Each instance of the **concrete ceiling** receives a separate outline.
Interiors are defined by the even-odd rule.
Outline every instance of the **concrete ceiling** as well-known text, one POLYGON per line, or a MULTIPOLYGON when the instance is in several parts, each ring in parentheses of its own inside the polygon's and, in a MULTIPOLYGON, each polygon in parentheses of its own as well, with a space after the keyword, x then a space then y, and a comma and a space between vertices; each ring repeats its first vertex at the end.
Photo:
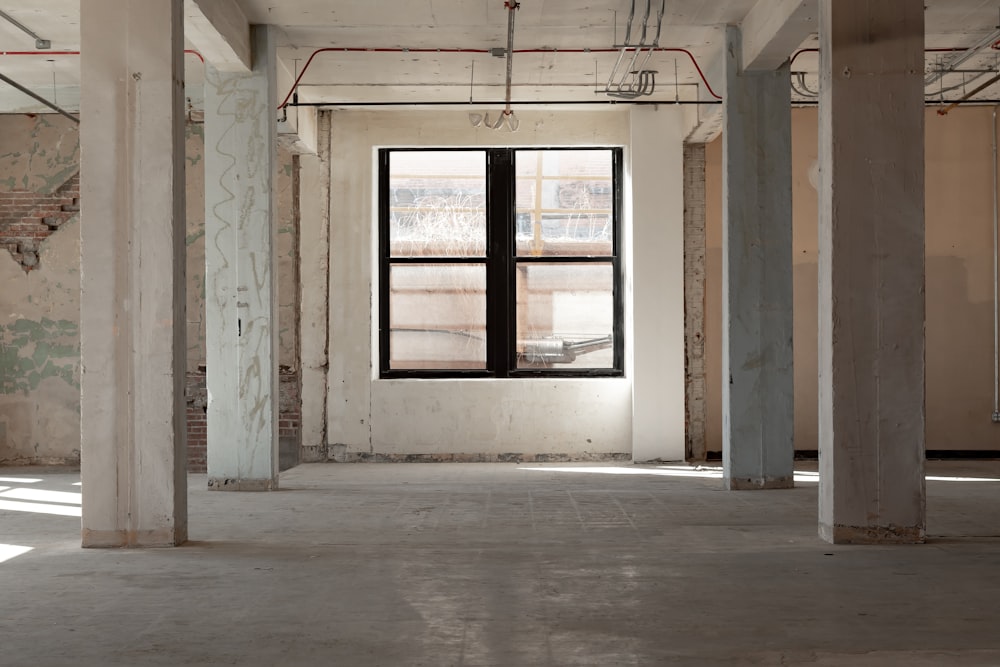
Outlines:
MULTIPOLYGON (((278 54, 287 70, 296 75, 318 48, 355 49, 316 54, 298 89, 300 101, 339 103, 395 103, 495 101, 503 99, 505 59, 478 52, 420 52, 416 49, 486 50, 505 47, 507 15, 501 0, 236 0, 250 22, 276 24, 284 30, 278 54), (393 52, 364 52, 356 49, 412 49, 393 52)), ((611 47, 623 39, 630 0, 522 0, 516 16, 513 68, 513 100, 590 102, 610 100, 602 92, 617 58, 611 47), (544 53, 521 53, 523 49, 543 49, 544 53)), ((12 51, 36 51, 33 39, 8 23, 0 20, 0 72, 73 110, 78 106, 79 56, 55 54, 59 51, 79 51, 80 0, 0 0, 0 8, 52 43, 52 52, 35 55, 5 55, 12 51)), ((726 24, 740 24, 758 0, 668 0, 660 46, 686 49, 714 80, 726 24)), ((1000 0, 926 0, 928 47, 966 47, 992 32, 1000 21, 1000 0)), ((643 100, 708 99, 693 61, 684 52, 655 52, 645 68, 658 70, 655 92, 643 100)), ((0 112, 40 111, 41 107, 19 92, 3 85, 0 89, 0 112)), ((937 88, 958 86, 944 95, 954 97, 988 79, 990 74, 967 72, 947 76, 937 88)), ((199 105, 202 65, 196 56, 188 56, 186 76, 193 105, 199 105)), ((988 50, 962 67, 967 70, 998 70, 1000 51, 988 50)), ((808 52, 794 62, 796 71, 816 72, 816 56, 808 52)), ((1000 98, 1000 84, 982 91, 980 98, 1000 98)), ((927 68, 934 68, 942 55, 928 53, 927 68)), ((815 46, 815 34, 805 37, 801 47, 815 46)), ((815 88, 815 79, 807 74, 806 87, 815 88)))

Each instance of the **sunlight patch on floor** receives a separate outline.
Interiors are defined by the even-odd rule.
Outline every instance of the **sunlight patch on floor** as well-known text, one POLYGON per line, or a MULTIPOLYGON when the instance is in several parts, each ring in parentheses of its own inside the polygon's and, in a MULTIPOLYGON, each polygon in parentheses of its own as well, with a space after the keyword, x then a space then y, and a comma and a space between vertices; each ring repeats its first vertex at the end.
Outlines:
POLYGON ((31 551, 33 547, 5 544, 0 544, 0 563, 1 563, 31 551))

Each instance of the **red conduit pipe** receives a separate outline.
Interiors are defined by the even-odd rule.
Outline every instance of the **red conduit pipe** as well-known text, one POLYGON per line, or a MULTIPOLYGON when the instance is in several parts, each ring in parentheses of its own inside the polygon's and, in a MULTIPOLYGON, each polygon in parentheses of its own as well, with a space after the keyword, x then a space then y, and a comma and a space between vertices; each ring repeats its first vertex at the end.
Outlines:
POLYGON ((5 56, 9 55, 18 56, 45 55, 79 55, 80 51, 0 51, 0 55, 5 56))
MULTIPOLYGON (((279 109, 287 104, 316 55, 327 52, 343 52, 348 53, 359 52, 388 53, 468 53, 483 54, 490 53, 491 49, 472 49, 396 48, 338 47, 327 47, 315 50, 309 57, 288 93, 280 104, 279 109)), ((534 49, 513 49, 514 54, 531 53, 616 53, 620 49, 610 48, 575 48, 569 49, 547 48, 538 48, 534 49)), ((700 65, 694 56, 687 48, 653 47, 652 51, 682 53, 688 57, 711 96, 718 100, 723 99, 711 87, 700 65)), ((924 52, 955 52, 967 50, 961 47, 949 47, 945 48, 927 48, 924 52)), ((796 51, 790 59, 790 67, 801 54, 809 52, 818 52, 819 48, 807 48, 796 51)))
MULTIPOLYGON (((925 48, 923 53, 954 52, 959 52, 968 50, 967 48, 961 47, 935 47, 931 48, 925 48)), ((801 55, 805 53, 819 53, 819 48, 803 48, 795 52, 790 59, 789 66, 793 65, 796 59, 801 55)), ((1000 44, 1000 40, 996 43, 1000 44)))
MULTIPOLYGON (((43 55, 66 56, 72 55, 76 56, 80 56, 80 51, 0 51, 0 56, 39 56, 43 55)), ((204 63, 204 57, 198 51, 187 49, 183 53, 195 55, 204 63)))
POLYGON ((301 72, 297 76, 288 93, 283 100, 278 106, 279 109, 285 107, 313 60, 318 54, 328 52, 404 52, 423 53, 430 52, 453 53, 477 53, 482 54, 489 53, 489 49, 437 49, 369 48, 328 47, 315 50, 306 61, 301 72))
MULTIPOLYGON (((328 47, 315 50, 308 58, 302 70, 296 78, 290 90, 278 108, 285 107, 316 55, 327 52, 411 53, 462 53, 485 54, 491 53, 491 49, 431 48, 381 48, 359 47, 328 47)), ((685 54, 691 62, 709 93, 716 99, 722 99, 711 87, 700 65, 692 53, 684 48, 655 47, 651 50, 659 52, 673 52, 685 54)), ((539 49, 515 49, 513 53, 616 53, 620 49, 608 48, 580 48, 570 49, 543 48, 539 49)), ((80 55, 80 51, 0 51, 0 56, 80 55)), ((962 47, 939 47, 923 49, 925 53, 940 52, 956 52, 968 50, 962 47)), ((795 52, 790 59, 789 66, 793 65, 797 58, 804 53, 817 53, 819 48, 804 48, 795 52)), ((195 55, 204 63, 204 58, 198 51, 186 49, 184 53, 195 55)), ((992 46, 998 48, 999 41, 992 46)))
MULTIPOLYGON (((326 47, 314 51, 307 60, 288 93, 279 105, 279 109, 287 104, 316 55, 328 52, 339 52, 352 53, 356 52, 387 53, 463 53, 486 54, 490 53, 491 49, 456 49, 416 48, 376 48, 354 47, 326 47)), ((537 48, 535 49, 513 49, 514 54, 533 53, 617 53, 620 49, 608 48, 579 48, 573 49, 537 48)), ((709 93, 716 99, 723 99, 714 92, 697 60, 689 50, 681 48, 654 47, 652 51, 684 53, 690 59, 709 93)))

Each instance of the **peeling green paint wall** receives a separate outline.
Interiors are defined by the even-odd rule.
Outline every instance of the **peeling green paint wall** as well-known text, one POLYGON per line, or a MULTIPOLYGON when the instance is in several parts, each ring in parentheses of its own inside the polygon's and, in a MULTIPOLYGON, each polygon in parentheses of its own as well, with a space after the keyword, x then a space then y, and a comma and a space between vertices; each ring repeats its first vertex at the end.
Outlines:
MULTIPOLYGON (((79 216, 67 223, 40 245, 41 268, 27 273, 6 253, 0 254, 0 464, 46 464, 73 463, 79 461, 79 216)), ((79 169, 79 137, 76 124, 57 115, 0 115, 0 191, 31 189, 40 192, 53 192, 79 169)), ((187 244, 188 369, 194 371, 205 360, 204 303, 204 132, 201 123, 186 126, 187 244)), ((297 290, 295 274, 297 226, 293 211, 293 159, 287 151, 279 148, 278 193, 279 363, 297 368, 297 290)))
POLYGON ((0 325, 0 394, 29 393, 37 390, 42 380, 51 377, 59 378, 79 391, 78 363, 79 359, 79 336, 77 323, 69 320, 54 321, 46 317, 40 320, 19 319, 6 326, 0 325))
MULTIPOLYGON (((0 253, 0 439, 0 463, 67 463, 79 459, 79 216, 70 219, 40 245, 41 267, 27 274, 8 253, 0 253)), ((57 115, 0 115, 0 191, 25 190, 47 193, 54 191, 79 170, 79 137, 77 125, 57 115)))
POLYGON ((29 190, 42 193, 51 193, 78 171, 79 157, 78 126, 67 119, 54 115, 10 115, 3 117, 3 130, 0 134, 0 190, 29 190))

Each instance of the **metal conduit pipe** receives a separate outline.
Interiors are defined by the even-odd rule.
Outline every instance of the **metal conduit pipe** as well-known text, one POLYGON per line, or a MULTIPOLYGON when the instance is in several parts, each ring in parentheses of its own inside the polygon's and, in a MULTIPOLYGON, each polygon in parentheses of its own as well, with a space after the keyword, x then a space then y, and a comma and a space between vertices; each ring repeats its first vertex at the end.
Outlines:
POLYGON ((948 112, 958 106, 961 102, 969 100, 973 96, 984 90, 1000 80, 1000 74, 998 74, 956 100, 952 101, 941 109, 936 112, 940 115, 947 115, 948 112))
POLYGON ((635 13, 635 0, 631 0, 629 13, 627 21, 626 34, 625 39, 625 43, 629 43, 631 37, 631 33, 633 21, 635 13))
POLYGON ((32 30, 17 20, 12 16, 4 11, 0 11, 0 17, 34 39, 35 43, 37 49, 51 49, 51 41, 41 37, 32 30))
MULTIPOLYGON (((56 112, 79 124, 80 120, 70 112, 66 110, 8 77, 0 73, 0 81, 4 82, 56 112)), ((39 52, 18 52, 0 51, 0 55, 69 55, 80 56, 80 51, 39 52)), ((204 59, 199 52, 192 50, 185 50, 185 54, 192 54, 196 56, 204 63, 204 59)))
POLYGON ((993 201, 993 291, 994 358, 993 362, 994 374, 994 385, 993 408, 991 419, 993 423, 1000 423, 1000 285, 997 280, 1000 276, 1000 268, 998 264, 998 226, 1000 222, 1000 201, 998 201, 998 153, 997 112, 998 106, 994 106, 992 116, 992 167, 993 179, 992 183, 993 201))
POLYGON ((657 29, 655 37, 652 43, 655 46, 659 46, 659 42, 662 32, 663 17, 665 13, 665 8, 666 0, 661 0, 660 6, 657 13, 657 29))
POLYGON ((59 106, 34 92, 15 81, 0 73, 0 80, 6 83, 26 95, 32 98, 60 114, 68 118, 78 124, 80 122, 78 118, 59 106))
POLYGON ((1000 28, 987 35, 973 45, 963 51, 959 52, 942 62, 942 68, 925 76, 925 85, 931 85, 952 70, 956 68, 983 50, 995 43, 1000 36, 1000 28))
POLYGON ((645 12, 642 21, 642 30, 640 40, 640 46, 644 46, 646 43, 647 30, 649 17, 651 12, 651 4, 652 0, 647 0, 645 12))

